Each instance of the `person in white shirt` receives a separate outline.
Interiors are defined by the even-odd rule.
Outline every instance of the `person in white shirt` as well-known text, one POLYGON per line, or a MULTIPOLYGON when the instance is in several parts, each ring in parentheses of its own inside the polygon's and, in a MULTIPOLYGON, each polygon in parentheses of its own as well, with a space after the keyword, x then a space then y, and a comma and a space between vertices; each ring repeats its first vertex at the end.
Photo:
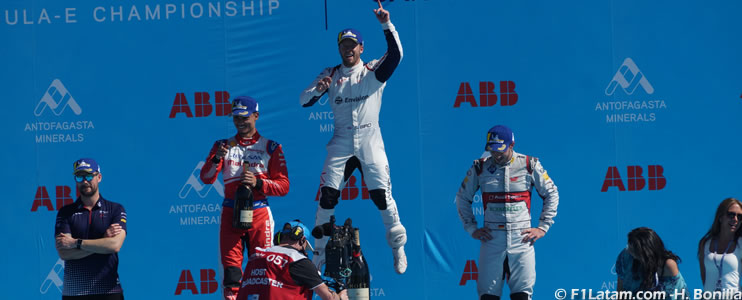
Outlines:
POLYGON ((737 292, 740 286, 740 276, 742 265, 739 261, 742 257, 742 247, 740 247, 740 237, 742 233, 739 229, 742 221, 742 202, 734 198, 727 198, 720 203, 716 211, 715 217, 710 229, 701 239, 698 246, 698 258, 700 266, 700 273, 704 291, 737 292))

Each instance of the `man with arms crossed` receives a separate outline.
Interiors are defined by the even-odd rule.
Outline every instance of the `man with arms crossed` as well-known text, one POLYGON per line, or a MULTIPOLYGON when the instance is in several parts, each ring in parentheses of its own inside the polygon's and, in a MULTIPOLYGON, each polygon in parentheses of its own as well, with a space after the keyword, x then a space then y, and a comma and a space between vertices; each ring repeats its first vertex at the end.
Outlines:
POLYGON ((77 299, 102 300, 124 300, 123 293, 117 272, 119 260, 118 253, 126 237, 126 225, 127 219, 124 207, 118 203, 107 200, 101 196, 98 187, 102 177, 99 166, 95 160, 88 158, 82 158, 73 163, 73 172, 77 190, 81 196, 73 203, 62 207, 57 214, 55 229, 56 241, 55 245, 61 259, 65 260, 62 299, 67 300, 77 299))

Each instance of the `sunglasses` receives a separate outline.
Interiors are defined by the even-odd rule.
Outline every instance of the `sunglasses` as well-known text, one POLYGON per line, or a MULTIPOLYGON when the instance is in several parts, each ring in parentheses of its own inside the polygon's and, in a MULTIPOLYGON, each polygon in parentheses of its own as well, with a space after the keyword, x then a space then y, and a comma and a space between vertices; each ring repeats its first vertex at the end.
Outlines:
POLYGON ((84 175, 74 175, 74 178, 77 183, 82 183, 83 181, 87 181, 89 182, 93 180, 97 174, 88 174, 84 175))
POLYGON ((736 217, 737 220, 742 220, 742 214, 738 214, 733 212, 727 212, 727 217, 731 219, 734 219, 736 217))

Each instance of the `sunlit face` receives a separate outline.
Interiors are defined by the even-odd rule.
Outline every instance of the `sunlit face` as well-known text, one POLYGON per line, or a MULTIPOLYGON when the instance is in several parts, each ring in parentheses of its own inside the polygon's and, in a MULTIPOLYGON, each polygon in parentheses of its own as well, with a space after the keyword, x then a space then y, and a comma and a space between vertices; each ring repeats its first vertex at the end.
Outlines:
POLYGON ((742 208, 737 204, 732 204, 728 209, 725 215, 720 220, 722 230, 727 230, 732 232, 736 232, 739 227, 740 223, 742 220, 742 208))
POLYGON ((94 196, 98 191, 98 184, 101 178, 101 173, 76 172, 75 175, 76 187, 80 194, 84 196, 89 197, 94 196))
POLYGON ((351 39, 346 38, 338 44, 339 53, 342 59, 344 66, 349 67, 355 66, 360 60, 360 54, 363 53, 363 45, 357 43, 351 39))
POLYGON ((258 112, 255 112, 246 117, 238 116, 237 115, 233 116, 233 122, 235 127, 240 135, 245 135, 251 132, 255 129, 255 123, 259 116, 258 112))
POLYGON ((513 144, 511 144, 506 151, 502 152, 496 151, 490 151, 490 154, 494 160, 495 163, 499 165, 503 165, 507 163, 512 157, 513 153, 513 144))

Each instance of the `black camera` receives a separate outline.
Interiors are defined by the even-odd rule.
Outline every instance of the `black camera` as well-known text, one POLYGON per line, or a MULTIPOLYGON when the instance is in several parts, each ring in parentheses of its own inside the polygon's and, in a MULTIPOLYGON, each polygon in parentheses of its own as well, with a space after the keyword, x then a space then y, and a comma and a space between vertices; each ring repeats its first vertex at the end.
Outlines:
POLYGON ((336 279, 336 281, 345 283, 351 273, 350 264, 352 249, 351 241, 353 240, 353 235, 354 231, 352 227, 352 221, 349 217, 345 222, 343 226, 337 226, 335 223, 335 216, 330 216, 330 222, 317 226, 312 231, 312 236, 318 239, 324 236, 330 237, 325 248, 325 268, 324 275, 336 279))
POLYGON ((370 281, 370 273, 367 261, 362 253, 360 244, 359 229, 352 227, 352 221, 349 217, 342 226, 335 225, 335 216, 331 216, 330 222, 315 227, 312 231, 312 235, 318 239, 326 236, 330 237, 325 248, 325 267, 324 276, 334 279, 333 283, 326 281, 328 285, 337 283, 341 290, 346 288, 355 295, 355 299, 368 299, 369 295, 370 281))

